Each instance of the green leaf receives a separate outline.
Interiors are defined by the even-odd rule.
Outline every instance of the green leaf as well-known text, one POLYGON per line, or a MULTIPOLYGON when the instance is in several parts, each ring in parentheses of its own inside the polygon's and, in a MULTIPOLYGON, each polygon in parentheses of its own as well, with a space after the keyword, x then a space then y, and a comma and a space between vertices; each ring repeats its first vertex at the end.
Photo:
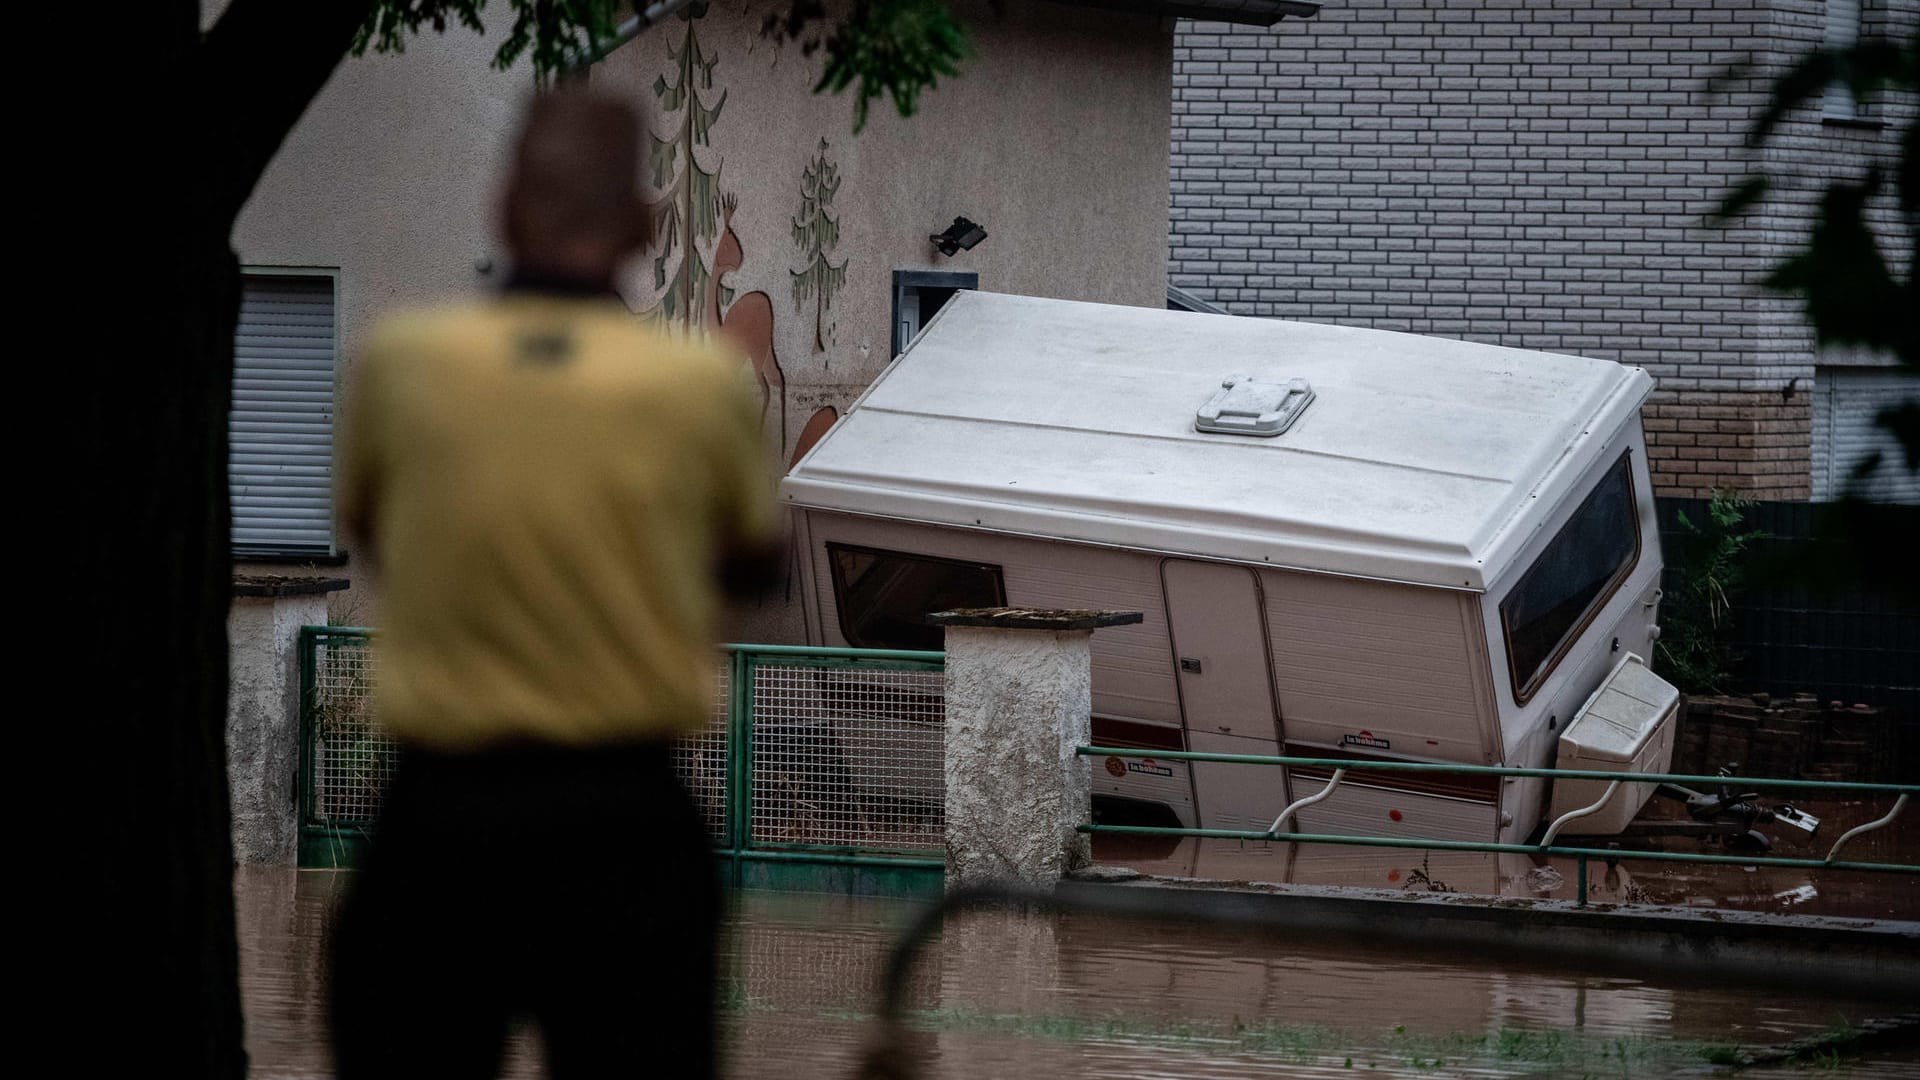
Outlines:
POLYGON ((1883 408, 1876 417, 1876 424, 1892 433, 1902 446, 1905 467, 1909 473, 1920 469, 1920 401, 1909 399, 1899 404, 1883 408))
POLYGON ((1828 186, 1805 248, 1782 261, 1762 282, 1769 290, 1799 295, 1818 342, 1823 345, 1861 346, 1906 357, 1914 357, 1916 321, 1905 307, 1908 287, 1898 281, 1880 251, 1866 208, 1882 185, 1880 174, 1872 169, 1861 183, 1836 182, 1828 186))
POLYGON ((891 96, 898 113, 904 117, 914 114, 920 93, 936 86, 938 77, 955 75, 969 50, 965 32, 943 0, 857 0, 853 10, 825 42, 826 61, 814 91, 838 93, 856 84, 854 132, 863 130, 872 101, 891 96))

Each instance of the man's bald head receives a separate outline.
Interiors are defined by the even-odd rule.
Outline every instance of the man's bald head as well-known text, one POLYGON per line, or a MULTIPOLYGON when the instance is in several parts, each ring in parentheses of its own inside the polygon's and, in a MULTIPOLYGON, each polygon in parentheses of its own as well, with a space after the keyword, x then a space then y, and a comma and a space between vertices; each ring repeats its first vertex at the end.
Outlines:
POLYGON ((642 117, 635 107, 619 99, 577 90, 562 90, 541 94, 529 104, 514 155, 502 207, 503 236, 519 275, 568 279, 587 285, 608 285, 620 263, 652 242, 651 216, 638 188, 642 117))

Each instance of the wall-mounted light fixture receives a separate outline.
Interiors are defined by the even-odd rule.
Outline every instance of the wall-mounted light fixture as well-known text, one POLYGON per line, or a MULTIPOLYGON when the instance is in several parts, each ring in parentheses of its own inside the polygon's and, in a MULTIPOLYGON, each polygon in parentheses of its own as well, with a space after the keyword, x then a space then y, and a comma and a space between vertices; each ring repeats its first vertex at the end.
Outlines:
POLYGON ((943 232, 929 235, 929 239, 942 254, 950 257, 963 250, 970 250, 987 237, 987 232, 983 227, 962 216, 955 218, 952 224, 943 232))

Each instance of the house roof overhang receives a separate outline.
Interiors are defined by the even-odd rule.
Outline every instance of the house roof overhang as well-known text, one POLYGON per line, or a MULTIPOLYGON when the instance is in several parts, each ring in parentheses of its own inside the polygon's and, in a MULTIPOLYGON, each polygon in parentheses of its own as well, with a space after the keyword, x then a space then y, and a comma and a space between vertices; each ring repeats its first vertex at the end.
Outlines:
POLYGON ((1126 12, 1161 15, 1200 20, 1272 27, 1287 17, 1311 18, 1317 15, 1322 5, 1308 0, 1053 0, 1067 5, 1126 12))

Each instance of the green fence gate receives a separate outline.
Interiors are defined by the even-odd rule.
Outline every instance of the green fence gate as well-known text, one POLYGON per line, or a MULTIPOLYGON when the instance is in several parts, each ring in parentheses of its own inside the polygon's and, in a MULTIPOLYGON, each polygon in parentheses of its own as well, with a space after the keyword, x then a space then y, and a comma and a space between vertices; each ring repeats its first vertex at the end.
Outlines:
MULTIPOLYGON (((894 895, 938 895, 944 873, 943 653, 729 644, 716 673, 714 707, 707 730, 679 741, 674 754, 681 777, 701 809, 727 879, 738 886, 894 895)), ((377 672, 370 631, 362 628, 308 627, 301 632, 301 866, 352 866, 368 834, 396 760, 396 746, 375 727, 371 695, 377 672)))

